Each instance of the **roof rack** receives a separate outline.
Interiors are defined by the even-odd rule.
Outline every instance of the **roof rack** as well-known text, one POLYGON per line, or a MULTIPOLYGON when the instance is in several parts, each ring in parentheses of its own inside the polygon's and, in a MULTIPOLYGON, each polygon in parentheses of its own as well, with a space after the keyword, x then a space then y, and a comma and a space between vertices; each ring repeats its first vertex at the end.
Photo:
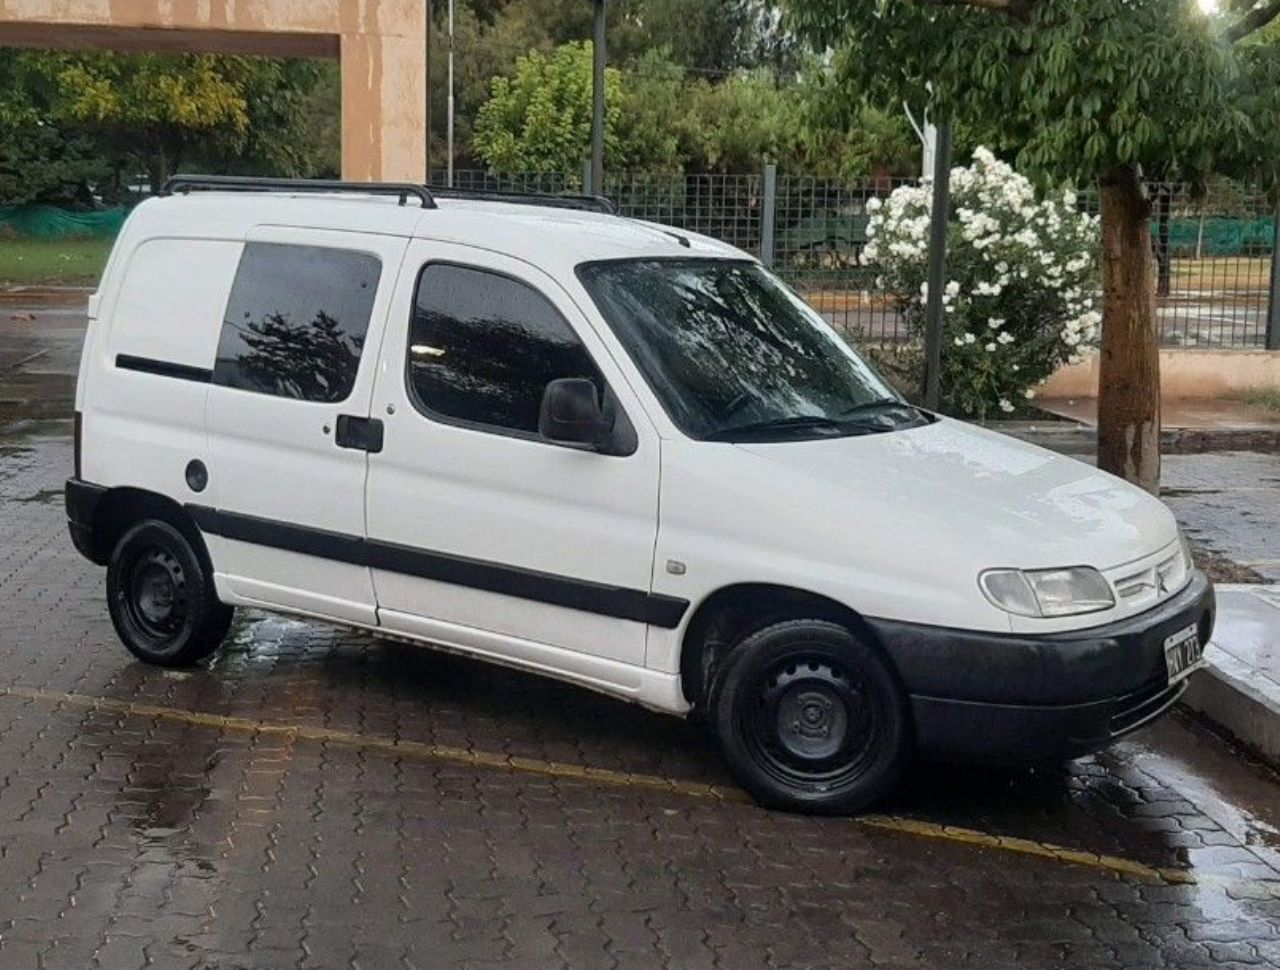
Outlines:
POLYGON ((432 194, 425 186, 406 183, 362 182, 331 180, 202 175, 175 175, 168 179, 158 193, 163 197, 177 193, 186 194, 195 191, 345 193, 368 195, 396 196, 403 207, 410 196, 417 198, 424 209, 437 208, 432 194))
POLYGON ((543 193, 537 192, 519 192, 476 188, 432 187, 431 191, 435 197, 446 198, 491 200, 511 203, 600 212, 605 214, 616 215, 618 211, 614 202, 604 196, 592 195, 543 193))

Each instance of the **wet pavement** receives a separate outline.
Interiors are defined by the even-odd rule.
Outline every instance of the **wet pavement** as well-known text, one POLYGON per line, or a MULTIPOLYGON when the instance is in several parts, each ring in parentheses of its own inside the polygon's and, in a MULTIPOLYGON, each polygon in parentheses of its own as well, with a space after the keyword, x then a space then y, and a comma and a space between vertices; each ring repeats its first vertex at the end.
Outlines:
MULTIPOLYGON (((0 369, 0 543, 0 967, 519 967, 1141 967, 1280 966, 1280 779, 1191 720, 1172 716, 1094 758, 1028 771, 919 765, 879 815, 859 820, 813 819, 763 811, 742 800, 698 725, 660 716, 546 680, 311 623, 243 611, 228 645, 205 666, 170 672, 135 663, 114 637, 103 600, 103 572, 77 557, 65 533, 59 488, 71 464, 67 407, 75 353, 53 336, 39 374, 0 369)), ((13 343, 0 307, 0 368, 13 343)))

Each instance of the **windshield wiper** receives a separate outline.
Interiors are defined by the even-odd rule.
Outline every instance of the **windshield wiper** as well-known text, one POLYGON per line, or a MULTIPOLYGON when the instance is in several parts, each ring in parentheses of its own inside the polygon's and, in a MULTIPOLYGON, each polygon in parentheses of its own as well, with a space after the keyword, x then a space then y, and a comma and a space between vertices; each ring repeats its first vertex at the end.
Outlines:
POLYGON ((758 421, 716 430, 705 436, 705 440, 716 441, 733 440, 742 435, 753 436, 781 432, 817 430, 826 431, 847 432, 849 426, 846 422, 825 416, 813 415, 799 415, 758 421))
MULTIPOLYGON (((913 420, 930 421, 929 414, 916 406, 896 398, 886 397, 876 399, 853 406, 842 413, 841 417, 846 420, 864 417, 871 418, 894 412, 910 414, 913 420)), ((872 427, 883 426, 868 422, 872 427)))

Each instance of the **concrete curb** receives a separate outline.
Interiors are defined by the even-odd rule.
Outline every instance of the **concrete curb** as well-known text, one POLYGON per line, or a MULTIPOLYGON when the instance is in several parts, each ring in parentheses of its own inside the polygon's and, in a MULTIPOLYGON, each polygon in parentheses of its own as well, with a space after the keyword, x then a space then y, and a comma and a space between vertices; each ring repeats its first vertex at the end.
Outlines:
POLYGON ((0 287, 0 306, 77 306, 85 303, 96 288, 91 286, 67 286, 21 285, 20 286, 0 287))
MULTIPOLYGON (((1215 633, 1215 640, 1205 651, 1206 667, 1193 676, 1182 703, 1237 739, 1273 765, 1280 766, 1280 683, 1231 653, 1231 645, 1218 646, 1219 633, 1215 633)), ((1263 591, 1273 591, 1277 587, 1234 585, 1222 585, 1217 588, 1220 594, 1244 591, 1256 596, 1263 591)), ((1258 598, 1276 607, 1276 634, 1280 638, 1280 606, 1269 596, 1263 595, 1258 598)))
MULTIPOLYGON (((1249 451, 1265 453, 1280 453, 1280 428, 1239 428, 1225 427, 1204 429, 1188 428, 1164 428, 1161 434, 1161 453, 1166 454, 1193 454, 1232 451, 1249 451)), ((988 429, 1013 436, 1034 444, 1069 455, 1095 454, 1096 450, 1096 429, 1090 426, 1063 422, 1063 426, 1048 423, 988 421, 982 425, 988 429)))

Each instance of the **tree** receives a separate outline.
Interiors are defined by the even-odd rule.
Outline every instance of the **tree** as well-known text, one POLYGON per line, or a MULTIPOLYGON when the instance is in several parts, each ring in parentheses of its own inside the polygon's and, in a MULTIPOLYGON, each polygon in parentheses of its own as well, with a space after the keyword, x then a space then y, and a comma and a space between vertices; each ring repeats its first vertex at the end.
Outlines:
POLYGON ((835 62, 844 86, 929 107, 934 116, 992 130, 1005 153, 1046 181, 1095 182, 1102 206, 1102 270, 1104 299, 1099 408, 1099 465, 1155 492, 1159 484, 1159 359, 1150 227, 1151 201, 1143 185, 1148 179, 1200 181, 1216 169, 1239 165, 1244 158, 1265 159, 1257 147, 1258 116, 1275 114, 1276 89, 1257 80, 1273 62, 1269 50, 1235 57, 1231 48, 1280 16, 1280 0, 1229 0, 1230 15, 1216 22, 1204 17, 1191 0, 845 0, 788 0, 793 27, 813 43, 836 50, 835 62), (1252 98, 1254 119, 1241 107, 1252 98))
MULTIPOLYGON (((563 45, 550 54, 533 51, 517 60, 514 77, 496 77, 492 83, 492 94, 476 118, 473 143, 477 153, 494 169, 505 172, 577 172, 590 140, 592 91, 592 50, 587 43, 572 43, 563 45)), ((616 156, 619 148, 617 130, 621 115, 619 70, 610 67, 605 73, 605 150, 608 157, 616 156)))
POLYGON ((0 205, 20 205, 32 203, 68 204, 84 198, 87 185, 107 179, 111 172, 90 137, 74 129, 66 130, 52 121, 45 92, 33 81, 30 53, 0 48, 0 205))
POLYGON ((57 54, 43 53, 40 67, 57 90, 50 109, 56 122, 92 131, 116 154, 135 157, 146 167, 152 191, 158 190, 198 139, 217 134, 235 141, 243 140, 249 125, 248 105, 240 85, 220 69, 219 60, 210 55, 113 54, 57 54))

